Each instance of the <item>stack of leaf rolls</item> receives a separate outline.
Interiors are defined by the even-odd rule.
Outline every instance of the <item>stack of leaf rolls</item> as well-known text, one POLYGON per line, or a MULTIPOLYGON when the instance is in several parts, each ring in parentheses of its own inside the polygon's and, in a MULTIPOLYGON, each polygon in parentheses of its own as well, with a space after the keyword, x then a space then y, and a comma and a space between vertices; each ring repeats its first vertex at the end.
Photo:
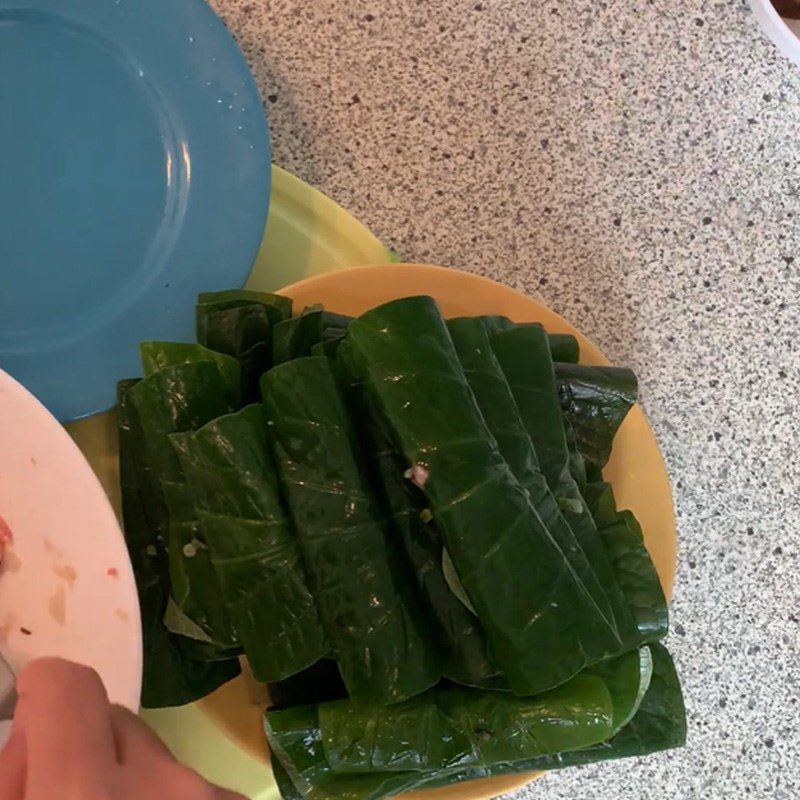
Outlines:
POLYGON ((272 697, 264 719, 275 776, 284 798, 346 798, 368 800, 495 775, 553 769, 679 747, 685 740, 685 712, 675 667, 661 641, 669 631, 666 599, 634 514, 617 508, 612 489, 602 478, 616 432, 637 397, 637 381, 629 369, 581 366, 575 338, 497 316, 444 319, 435 301, 425 295, 394 300, 353 319, 313 306, 292 317, 292 302, 278 295, 234 290, 202 294, 197 305, 197 343, 143 342, 142 378, 123 381, 118 386, 121 482, 126 537, 139 588, 145 648, 144 707, 174 706, 198 700, 239 674, 242 655, 272 697))

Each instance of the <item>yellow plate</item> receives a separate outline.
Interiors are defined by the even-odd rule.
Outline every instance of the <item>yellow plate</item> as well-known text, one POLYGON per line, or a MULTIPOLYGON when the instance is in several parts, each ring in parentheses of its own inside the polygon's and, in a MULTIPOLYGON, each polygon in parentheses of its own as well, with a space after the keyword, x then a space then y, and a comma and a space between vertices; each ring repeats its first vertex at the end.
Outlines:
MULTIPOLYGON (((517 322, 540 322, 552 333, 571 333, 579 339, 582 364, 609 365, 598 347, 562 318, 526 295, 488 279, 456 270, 426 265, 396 264, 378 268, 362 267, 314 277, 279 290, 292 298, 296 309, 321 302, 327 309, 349 315, 357 315, 383 302, 410 295, 425 294, 436 298, 446 316, 502 314, 517 322)), ((631 509, 643 527, 646 544, 667 595, 671 596, 676 560, 676 530, 670 486, 664 463, 654 436, 639 404, 632 408, 619 430, 604 476, 613 486, 619 507, 631 509)), ((246 675, 225 686, 198 704, 227 735, 254 759, 266 763, 267 752, 261 721, 264 699, 246 675)), ((417 800, 483 800, 522 787, 537 775, 527 774, 485 779, 447 788, 409 793, 417 800)))
POLYGON ((393 253, 382 244, 372 233, 345 210, 325 195, 279 167, 272 166, 272 190, 269 215, 263 239, 246 286, 251 290, 273 292, 283 286, 314 276, 364 264, 380 264, 397 260, 393 253))

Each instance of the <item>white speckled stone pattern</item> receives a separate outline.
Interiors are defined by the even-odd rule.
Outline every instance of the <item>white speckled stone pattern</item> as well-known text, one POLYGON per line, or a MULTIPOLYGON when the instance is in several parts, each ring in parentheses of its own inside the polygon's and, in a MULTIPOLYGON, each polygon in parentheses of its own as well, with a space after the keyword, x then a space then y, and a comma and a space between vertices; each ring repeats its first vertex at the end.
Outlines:
POLYGON ((689 745, 682 752, 552 774, 518 795, 551 800, 684 800, 688 798, 800 798, 800 364, 800 71, 782 58, 759 31, 744 0, 569 0, 374 0, 216 0, 214 5, 238 39, 255 73, 271 123, 275 160, 336 199, 407 259, 461 267, 503 281, 544 301, 595 340, 613 361, 633 367, 640 378, 643 400, 671 471, 677 507, 680 551, 670 644, 683 678, 690 724, 689 745))

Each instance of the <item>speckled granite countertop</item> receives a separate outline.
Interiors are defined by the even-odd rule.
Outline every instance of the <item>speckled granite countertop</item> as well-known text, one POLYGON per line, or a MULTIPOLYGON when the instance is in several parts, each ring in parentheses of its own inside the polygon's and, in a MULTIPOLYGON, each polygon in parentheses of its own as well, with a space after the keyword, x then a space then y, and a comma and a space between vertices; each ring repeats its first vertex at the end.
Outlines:
POLYGON ((275 161, 312 183, 350 210, 405 258, 457 266, 496 278, 539 298, 591 336, 613 361, 634 367, 641 381, 643 401, 666 456, 676 496, 680 550, 670 643, 684 682, 690 722, 689 746, 680 753, 553 774, 518 796, 554 799, 800 798, 800 376, 800 157, 800 70, 783 59, 759 31, 744 0, 676 0, 666 5, 647 0, 393 0, 387 3, 363 0, 215 0, 214 5, 240 42, 259 83, 271 121, 275 161))

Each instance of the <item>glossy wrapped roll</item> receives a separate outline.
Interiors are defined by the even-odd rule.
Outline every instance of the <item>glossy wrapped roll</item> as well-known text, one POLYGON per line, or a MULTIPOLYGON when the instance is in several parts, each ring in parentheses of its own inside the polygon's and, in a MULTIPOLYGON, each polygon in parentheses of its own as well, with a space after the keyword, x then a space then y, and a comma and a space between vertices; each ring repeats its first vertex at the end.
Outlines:
POLYGON ((571 461, 557 389, 554 369, 546 332, 540 325, 527 325, 496 334, 491 340, 493 350, 502 369, 535 449, 542 472, 577 540, 608 597, 617 629, 626 650, 641 644, 630 610, 618 584, 617 579, 579 486, 570 468, 571 461))
POLYGON ((478 408, 437 305, 430 297, 413 297, 387 303, 354 320, 336 354, 348 373, 358 377, 393 434, 394 442, 405 458, 412 477, 425 493, 459 577, 489 639, 494 656, 516 694, 529 696, 561 684, 586 666, 609 656, 609 627, 504 460, 478 408))
POLYGON ((279 681, 304 669, 327 654, 329 646, 321 626, 292 525, 282 504, 276 470, 268 449, 266 418, 262 406, 253 404, 236 413, 220 417, 194 432, 172 435, 171 440, 179 456, 200 525, 200 533, 207 544, 222 593, 219 601, 227 606, 255 678, 263 682, 279 681))
POLYGON ((231 384, 227 384, 215 360, 197 360, 166 367, 154 372, 131 388, 128 395, 142 431, 144 445, 142 477, 155 493, 158 505, 157 522, 161 534, 168 543, 171 595, 179 611, 205 633, 195 639, 202 644, 208 644, 208 656, 213 658, 215 650, 222 650, 219 657, 227 657, 226 649, 236 646, 237 642, 227 609, 219 601, 220 589, 207 547, 202 537, 192 501, 178 457, 169 439, 170 434, 194 430, 221 415, 232 411, 231 384))
POLYGON ((387 538, 386 521, 374 498, 358 456, 351 422, 329 360, 323 357, 303 357, 274 368, 262 378, 261 387, 269 425, 269 436, 319 613, 351 698, 382 704, 396 702, 417 694, 432 686, 441 676, 440 658, 427 629, 409 579, 387 538))
POLYGON ((447 326, 470 387, 486 423, 497 442, 501 454, 505 459, 514 475, 528 494, 532 504, 603 615, 615 637, 608 646, 616 650, 622 644, 617 640, 613 613, 608 599, 586 556, 577 541, 541 471, 536 453, 504 374, 492 350, 490 337, 484 319, 477 317, 463 317, 447 321, 447 326))
POLYGON ((167 630, 163 623, 170 591, 169 566, 164 534, 163 501, 160 496, 158 484, 146 470, 147 459, 144 434, 129 396, 130 391, 139 381, 131 380, 119 383, 117 411, 120 453, 120 479, 125 540, 137 584, 142 629, 144 662, 141 701, 144 708, 155 708, 185 705, 205 696, 240 673, 238 660, 208 662, 191 658, 181 645, 180 638, 167 630))
POLYGON ((259 400, 259 378, 271 365, 272 327, 291 316, 292 302, 289 298, 278 295, 244 290, 201 293, 196 308, 196 327, 198 343, 211 349, 235 357, 241 368, 241 392, 243 405, 259 400))
POLYGON ((638 383, 634 374, 630 369, 611 367, 597 367, 568 364, 555 364, 555 373, 562 409, 575 434, 576 447, 586 461, 599 470, 605 467, 610 457, 614 439, 620 426, 637 399, 638 383))
POLYGON ((613 731, 613 702, 606 683, 602 678, 586 673, 575 677, 561 686, 531 698, 519 698, 510 693, 493 692, 450 685, 443 685, 404 703, 384 708, 364 707, 347 700, 321 704, 318 710, 323 749, 328 765, 336 772, 412 771, 431 772, 482 766, 537 757, 589 746, 607 740, 613 731))
POLYGON ((649 648, 652 664, 652 672, 649 685, 632 719, 609 739, 588 747, 535 758, 496 764, 487 768, 476 768, 447 773, 433 777, 417 788, 431 789, 486 777, 554 770, 618 759, 643 756, 684 746, 687 733, 686 713, 679 679, 671 656, 662 644, 650 644, 649 648))
POLYGON ((470 686, 484 688, 508 689, 507 680, 491 656, 489 644, 479 619, 450 588, 443 569, 443 542, 441 533, 431 515, 427 500, 422 490, 407 477, 405 459, 392 443, 390 432, 370 402, 363 386, 351 376, 346 376, 350 381, 347 392, 348 401, 361 422, 359 441, 364 451, 366 463, 374 482, 377 497, 388 512, 390 532, 409 565, 408 578, 414 581, 429 624, 442 655, 444 676, 455 682, 470 686))
POLYGON ((311 348, 323 341, 323 331, 324 313, 322 306, 317 305, 306 308, 299 314, 276 325, 273 331, 272 350, 272 365, 279 365, 291 360, 311 355, 311 348))
POLYGON ((618 511, 611 484, 598 482, 587 485, 586 495, 589 506, 598 527, 600 537, 616 575, 618 582, 631 610, 642 641, 653 642, 665 637, 669 629, 669 613, 667 601, 657 572, 645 544, 642 529, 633 513, 628 510, 618 511))

